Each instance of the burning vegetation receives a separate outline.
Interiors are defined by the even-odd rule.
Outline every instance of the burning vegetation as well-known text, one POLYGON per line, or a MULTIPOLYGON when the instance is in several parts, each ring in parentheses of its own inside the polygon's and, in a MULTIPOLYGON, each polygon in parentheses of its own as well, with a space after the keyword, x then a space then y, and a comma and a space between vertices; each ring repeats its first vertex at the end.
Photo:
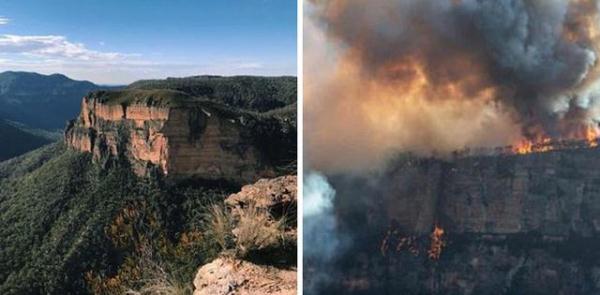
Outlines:
POLYGON ((598 141, 600 134, 598 127, 589 127, 582 128, 580 132, 573 132, 563 139, 559 138, 558 139, 547 136, 542 136, 535 139, 523 139, 513 146, 512 149, 513 153, 518 154, 524 154, 544 152, 575 148, 594 148, 598 146, 598 141))
POLYGON ((383 256, 386 256, 387 252, 391 251, 400 252, 406 251, 414 256, 418 256, 420 252, 419 247, 416 236, 402 236, 398 230, 388 230, 384 238, 381 243, 380 250, 383 256))
POLYGON ((535 153, 540 153, 563 150, 586 149, 590 149, 598 147, 600 140, 600 128, 595 127, 580 128, 580 131, 571 133, 564 137, 560 137, 540 136, 530 139, 524 137, 510 145, 492 148, 479 147, 477 148, 465 148, 452 152, 453 157, 458 158, 482 155, 523 155, 535 153))
POLYGON ((386 256, 388 252, 395 252, 397 253, 406 252, 418 257, 420 253, 426 252, 429 259, 434 260, 438 260, 440 257, 443 249, 446 245, 444 238, 444 230, 436 224, 432 232, 429 237, 429 247, 424 249, 421 248, 419 241, 421 240, 421 245, 427 244, 424 241, 415 236, 406 236, 401 234, 399 230, 396 229, 387 231, 386 235, 381 243, 380 250, 382 255, 386 256))
POLYGON ((430 245, 430 249, 428 251, 428 257, 432 260, 438 260, 440 257, 443 249, 445 245, 445 242, 443 238, 444 234, 444 230, 440 227, 437 225, 435 225, 434 229, 430 236, 431 241, 430 245))

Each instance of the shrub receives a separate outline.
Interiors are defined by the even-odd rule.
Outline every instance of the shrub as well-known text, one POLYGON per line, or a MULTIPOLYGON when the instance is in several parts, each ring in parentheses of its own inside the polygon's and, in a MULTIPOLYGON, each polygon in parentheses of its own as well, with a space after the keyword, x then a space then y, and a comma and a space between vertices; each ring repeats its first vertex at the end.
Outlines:
POLYGON ((260 208, 252 204, 230 210, 221 204, 211 204, 208 209, 204 221, 206 238, 214 241, 226 254, 231 251, 237 258, 245 258, 251 253, 264 250, 277 248, 281 246, 285 243, 286 216, 276 219, 264 208, 260 208))
POLYGON ((224 251, 230 249, 232 245, 233 236, 232 235, 232 219, 229 211, 221 204, 210 204, 204 218, 205 236, 209 239, 217 243, 221 250, 224 251))
POLYGON ((160 259, 156 257, 154 252, 149 244, 145 244, 140 250, 140 255, 138 259, 138 265, 142 272, 142 279, 136 283, 140 286, 136 289, 130 288, 124 293, 130 295, 190 295, 194 292, 191 283, 173 275, 173 272, 167 271, 167 267, 160 259))
POLYGON ((236 227, 232 232, 235 237, 236 247, 236 255, 243 258, 252 252, 264 250, 271 248, 277 248, 283 244, 285 240, 285 230, 286 222, 285 217, 275 220, 265 209, 256 207, 254 203, 238 210, 239 215, 236 227))

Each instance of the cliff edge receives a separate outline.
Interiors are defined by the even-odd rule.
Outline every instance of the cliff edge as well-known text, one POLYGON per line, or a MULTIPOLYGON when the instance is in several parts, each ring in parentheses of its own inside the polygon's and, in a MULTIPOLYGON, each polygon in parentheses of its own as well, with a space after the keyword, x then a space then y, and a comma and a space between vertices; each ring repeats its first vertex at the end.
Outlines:
POLYGON ((208 180, 224 180, 237 183, 247 183, 262 177, 275 177, 277 167, 290 161, 296 154, 289 151, 295 148, 289 145, 296 140, 295 128, 290 128, 291 123, 285 118, 259 113, 240 110, 189 95, 183 92, 163 89, 157 90, 128 89, 119 91, 103 91, 93 92, 83 98, 80 114, 78 118, 70 122, 65 132, 65 140, 68 146, 76 150, 92 153, 95 161, 105 165, 116 159, 125 159, 139 176, 146 175, 154 171, 171 176, 195 177, 208 180))

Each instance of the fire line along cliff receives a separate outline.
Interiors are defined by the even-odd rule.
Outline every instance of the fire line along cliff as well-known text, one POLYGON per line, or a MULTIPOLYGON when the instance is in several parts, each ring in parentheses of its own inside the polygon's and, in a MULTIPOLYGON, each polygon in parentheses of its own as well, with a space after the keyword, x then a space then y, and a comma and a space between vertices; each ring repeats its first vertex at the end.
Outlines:
POLYGON ((65 133, 65 140, 68 146, 79 151, 92 153, 94 160, 105 165, 120 157, 127 159, 137 175, 142 176, 155 171, 171 176, 194 177, 209 180, 223 180, 239 183, 245 183, 261 177, 274 177, 277 167, 296 158, 290 144, 296 140, 295 119, 285 114, 288 109, 265 112, 241 109, 216 102, 208 96, 193 96, 194 92, 171 89, 145 89, 133 87, 119 91, 103 91, 93 92, 83 98, 81 112, 78 118, 70 122, 65 133))

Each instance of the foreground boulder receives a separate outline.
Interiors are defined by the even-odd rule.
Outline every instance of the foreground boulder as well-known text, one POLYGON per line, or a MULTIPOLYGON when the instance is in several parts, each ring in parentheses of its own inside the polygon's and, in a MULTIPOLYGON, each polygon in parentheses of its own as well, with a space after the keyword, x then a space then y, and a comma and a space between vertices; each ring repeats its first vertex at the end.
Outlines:
POLYGON ((296 225, 297 191, 297 177, 289 175, 271 179, 262 179, 251 185, 244 186, 241 191, 228 197, 225 201, 227 219, 231 222, 228 230, 234 246, 224 251, 221 256, 212 262, 201 267, 198 271, 194 281, 195 295, 210 294, 296 294, 296 249, 297 229, 296 225), (259 264, 255 263, 259 259, 259 264))
POLYGON ((234 216, 240 215, 240 211, 249 206, 252 206, 258 209, 267 211, 276 219, 282 216, 291 214, 295 216, 296 212, 297 196, 297 176, 289 175, 271 179, 261 179, 253 184, 244 186, 239 193, 233 194, 226 199, 225 203, 232 211, 234 216))
POLYGON ((254 184, 244 186, 241 191, 228 197, 225 201, 234 223, 232 233, 236 242, 238 255, 245 255, 252 251, 273 250, 277 250, 291 245, 295 248, 297 237, 297 176, 288 175, 272 179, 262 179, 254 184))
POLYGON ((212 262, 201 267, 198 272, 194 280, 195 291, 193 295, 225 295, 234 294, 238 295, 263 294, 281 295, 296 294, 296 268, 281 269, 270 266, 257 265, 246 261, 228 258, 218 258, 212 262))

